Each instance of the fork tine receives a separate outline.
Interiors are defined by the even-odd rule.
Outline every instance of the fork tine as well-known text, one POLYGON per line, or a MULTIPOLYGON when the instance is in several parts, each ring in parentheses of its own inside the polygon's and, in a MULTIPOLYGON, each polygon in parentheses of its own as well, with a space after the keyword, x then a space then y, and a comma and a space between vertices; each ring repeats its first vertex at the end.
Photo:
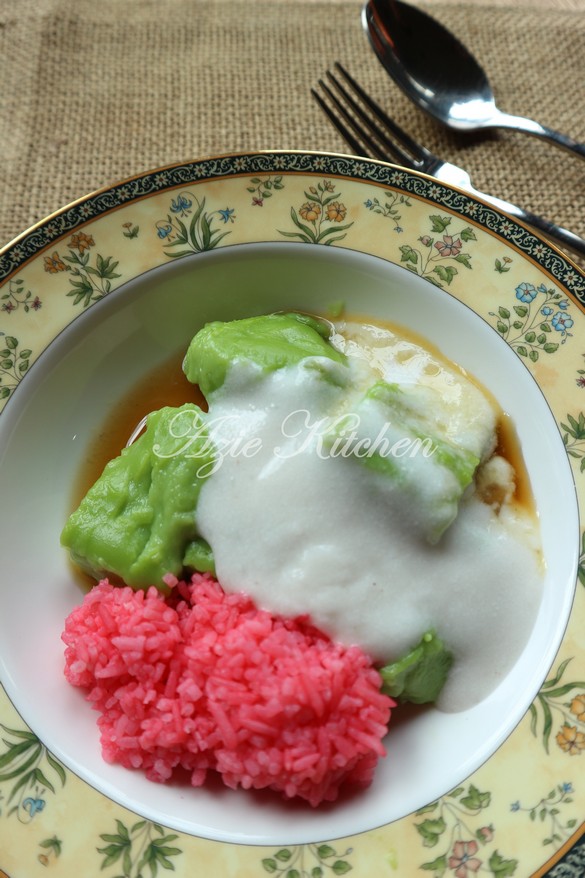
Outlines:
POLYGON ((347 90, 331 72, 327 70, 327 77, 345 101, 345 106, 321 79, 319 82, 321 86, 347 122, 368 145, 376 157, 387 160, 390 155, 406 166, 412 166, 412 158, 393 141, 389 139, 385 133, 371 117, 364 110, 347 90), (361 120, 362 124, 358 123, 357 119, 361 120), (354 115, 352 117, 349 108, 354 115))
MULTIPOLYGON (((355 117, 351 115, 346 107, 324 82, 320 78, 319 83, 324 92, 336 109, 336 113, 315 89, 311 89, 312 95, 356 155, 364 155, 384 160, 388 160, 391 156, 408 165, 412 166, 412 162, 390 142, 386 139, 374 122, 355 106, 355 112, 365 120, 365 125, 360 125, 355 117), (373 136, 374 128, 378 136, 384 143, 386 149, 383 149, 373 136)), ((333 77, 333 79, 341 93, 345 91, 341 85, 333 77)), ((356 103, 345 93, 349 103, 356 103)))
POLYGON ((363 89, 357 82, 339 62, 335 62, 335 67, 371 112, 379 121, 401 144, 411 155, 415 162, 422 164, 434 160, 435 156, 428 150, 415 141, 392 119, 382 109, 363 89))
POLYGON ((364 149, 364 144, 356 139, 351 132, 338 117, 315 89, 311 89, 311 93, 319 105, 349 146, 352 151, 355 155, 371 155, 368 151, 364 149))
POLYGON ((320 96, 316 95, 318 101, 338 130, 346 140, 353 151, 360 155, 367 155, 384 160, 388 160, 388 154, 382 150, 375 138, 375 132, 372 128, 372 123, 368 120, 367 126, 360 125, 356 119, 323 81, 319 79, 319 84, 330 101, 336 108, 338 116, 334 111, 320 96), (352 132, 357 135, 357 139, 353 136, 352 132))

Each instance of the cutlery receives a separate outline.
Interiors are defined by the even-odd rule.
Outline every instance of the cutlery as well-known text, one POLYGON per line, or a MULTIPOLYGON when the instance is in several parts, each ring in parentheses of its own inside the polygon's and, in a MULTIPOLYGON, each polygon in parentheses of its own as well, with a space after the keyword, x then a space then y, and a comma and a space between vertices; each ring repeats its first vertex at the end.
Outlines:
POLYGON ((492 128, 506 128, 519 130, 542 138, 585 158, 585 143, 580 143, 569 137, 530 119, 502 112, 497 108, 493 92, 485 73, 477 61, 459 40, 438 21, 421 10, 399 0, 368 0, 362 11, 362 23, 377 56, 389 74, 415 103, 447 126, 460 131, 470 131, 492 128))
POLYGON ((392 162, 396 161, 404 167, 423 172, 475 195, 491 205, 539 231, 560 247, 567 248, 585 259, 585 239, 558 225, 502 199, 480 192, 474 188, 467 172, 454 164, 444 161, 419 144, 393 121, 340 64, 336 63, 335 68, 344 80, 344 84, 328 70, 327 76, 335 92, 320 78, 319 84, 328 101, 315 89, 311 90, 314 98, 356 155, 364 155, 392 162))

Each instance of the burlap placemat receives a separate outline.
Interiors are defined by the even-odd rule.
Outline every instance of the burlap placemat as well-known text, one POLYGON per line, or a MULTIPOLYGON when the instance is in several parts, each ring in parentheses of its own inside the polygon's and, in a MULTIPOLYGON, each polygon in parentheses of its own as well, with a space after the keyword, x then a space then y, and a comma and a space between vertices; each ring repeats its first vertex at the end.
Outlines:
MULTIPOLYGON (((452 134, 414 107, 386 75, 370 49, 360 25, 360 3, 301 2, 279 3, 244 0, 99 0, 23 0, 18 4, 2 1, 0 8, 0 174, 0 243, 4 243, 47 214, 87 192, 160 165, 216 153, 269 148, 348 151, 311 98, 309 89, 335 60, 341 60, 407 129, 440 155, 467 167, 477 187, 504 197, 555 220, 585 236, 585 162, 528 136, 509 132, 464 138, 452 134)), ((502 109, 527 115, 585 141, 585 16, 571 11, 435 3, 426 7, 464 40, 486 68, 502 109)))

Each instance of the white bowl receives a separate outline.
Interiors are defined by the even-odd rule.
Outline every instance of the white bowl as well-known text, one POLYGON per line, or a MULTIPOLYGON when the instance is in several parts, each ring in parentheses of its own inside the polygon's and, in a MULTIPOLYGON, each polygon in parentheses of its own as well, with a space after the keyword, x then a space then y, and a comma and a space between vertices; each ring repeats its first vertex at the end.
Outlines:
POLYGON ((30 369, 0 420, 0 496, 15 509, 2 526, 2 576, 0 580, 0 675, 11 699, 26 722, 65 765, 108 797, 159 824, 209 839, 250 844, 298 844, 354 834, 397 820, 451 790, 490 757, 523 717, 551 666, 569 619, 577 570, 578 513, 573 480, 559 431, 543 394, 527 368, 491 326, 461 302, 390 261, 338 248, 269 243, 226 247, 159 267, 119 288, 61 332, 30 369), (384 319, 414 329, 482 382, 512 417, 518 433, 539 514, 546 569, 542 604, 531 636, 515 666, 494 692, 473 708, 453 715, 426 708, 392 727, 387 738, 388 756, 378 766, 374 783, 367 791, 320 809, 288 804, 273 795, 258 795, 211 786, 199 789, 151 783, 138 773, 105 763, 101 758, 96 716, 79 691, 68 685, 63 675, 63 648, 60 637, 65 617, 83 598, 58 537, 70 509, 72 488, 88 445, 118 398, 123 397, 142 375, 174 353, 180 358, 197 329, 208 320, 235 318, 289 308, 322 313, 333 299, 345 301, 348 312, 384 319))

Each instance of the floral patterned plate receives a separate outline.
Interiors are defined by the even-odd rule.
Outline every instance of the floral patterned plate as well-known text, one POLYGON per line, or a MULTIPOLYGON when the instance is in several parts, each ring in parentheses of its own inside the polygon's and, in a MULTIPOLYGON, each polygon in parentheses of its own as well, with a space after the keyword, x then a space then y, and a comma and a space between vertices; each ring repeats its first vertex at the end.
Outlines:
MULTIPOLYGON (((585 417, 581 393, 585 392, 585 350, 578 342, 584 332, 585 278, 575 265, 528 230, 474 198, 427 177, 381 163, 335 155, 295 153, 258 153, 206 159, 157 170, 81 199, 22 235, 0 253, 0 408, 8 405, 31 366, 66 328, 107 306, 109 294, 153 269, 230 245, 270 242, 328 245, 380 257, 434 284, 437 296, 452 296, 480 316, 527 367, 544 394, 571 462, 580 507, 584 501, 585 417)), ((563 641, 546 679, 521 722, 490 759, 450 791, 403 818, 370 831, 312 843, 273 845, 233 844, 196 837, 142 817, 98 792, 60 762, 24 721, 2 688, 0 695, 0 877, 31 878, 50 868, 56 876, 102 875, 106 878, 137 878, 173 869, 177 875, 214 874, 247 878, 269 874, 284 878, 319 878, 352 872, 357 876, 386 875, 470 878, 474 874, 519 878, 585 874, 583 824, 585 793, 576 769, 585 746, 585 660, 582 632, 585 573, 580 568, 573 608, 563 641)), ((16 496, 1 496, 6 521, 18 515, 16 496)), ((42 643, 27 643, 31 665, 43 661, 42 643)))

